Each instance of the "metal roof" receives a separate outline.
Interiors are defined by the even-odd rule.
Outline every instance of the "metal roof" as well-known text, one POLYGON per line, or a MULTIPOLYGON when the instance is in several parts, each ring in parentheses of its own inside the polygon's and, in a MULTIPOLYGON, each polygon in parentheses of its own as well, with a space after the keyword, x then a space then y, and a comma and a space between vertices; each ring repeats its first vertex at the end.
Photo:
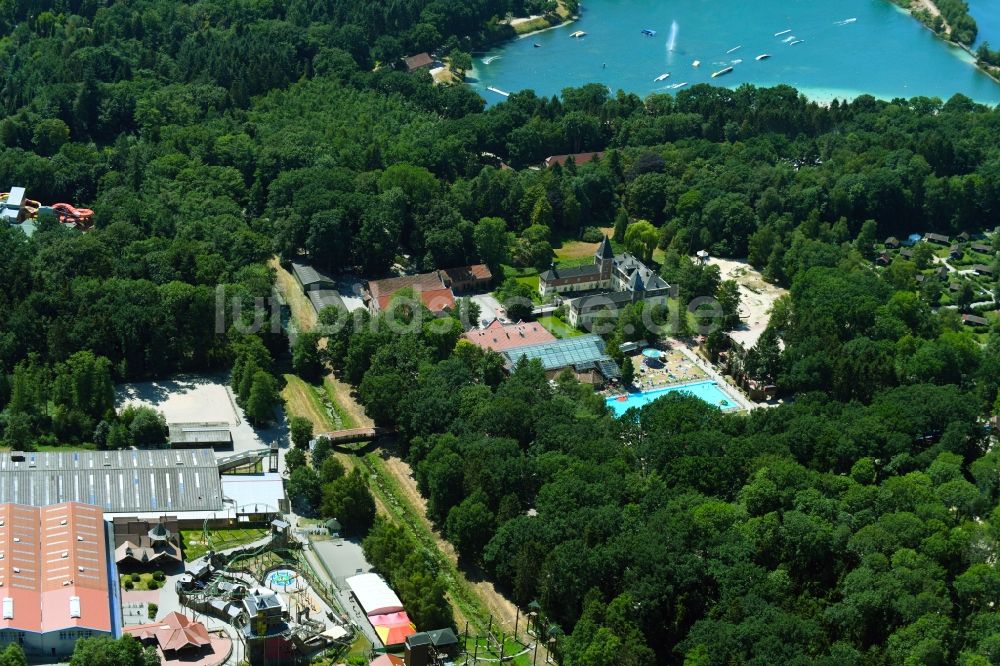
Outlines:
POLYGON ((0 455, 0 502, 12 502, 34 506, 46 506, 66 501, 77 501, 99 506, 104 512, 203 511, 221 510, 223 506, 220 476, 214 453, 208 449, 182 450, 65 451, 32 453, 6 452, 0 455))
POLYGON ((118 585, 109 581, 106 527, 99 508, 78 503, 64 503, 42 508, 11 504, 0 504, 0 554, 0 595, 3 599, 3 614, 0 629, 44 633, 72 628, 82 628, 111 633, 117 629, 113 619, 111 585, 118 585))
POLYGON ((547 370, 557 369, 571 366, 580 368, 604 361, 609 361, 610 357, 606 353, 603 340, 598 335, 586 335, 577 337, 521 347, 503 353, 511 366, 517 363, 521 357, 540 360, 543 366, 547 370))
POLYGON ((333 306, 346 310, 345 304, 338 291, 330 289, 308 289, 306 293, 317 313, 327 306, 333 306))
POLYGON ((178 423, 169 426, 169 441, 173 444, 205 444, 232 443, 232 437, 229 425, 225 423, 209 423, 178 423))
POLYGON ((325 284, 323 283, 334 284, 335 280, 331 277, 320 272, 310 265, 296 262, 292 262, 291 267, 293 273, 305 290, 312 285, 325 284))

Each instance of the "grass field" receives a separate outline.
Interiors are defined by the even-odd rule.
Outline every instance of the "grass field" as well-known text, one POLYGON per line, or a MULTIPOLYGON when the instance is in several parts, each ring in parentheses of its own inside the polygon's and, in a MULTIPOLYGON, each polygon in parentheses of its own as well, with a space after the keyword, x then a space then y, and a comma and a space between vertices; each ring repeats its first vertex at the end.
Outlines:
POLYGON ((516 278, 514 279, 521 283, 526 284, 531 287, 534 292, 538 291, 540 279, 537 273, 535 275, 523 276, 514 277, 516 278))
MULTIPOLYGON (((262 528, 209 529, 209 536, 213 550, 220 551, 256 541, 267 535, 269 530, 262 528)), ((184 546, 184 556, 186 561, 191 561, 203 556, 209 549, 209 545, 205 542, 202 530, 182 530, 181 535, 184 546)))
MULTIPOLYGON (((132 581, 132 590, 139 591, 145 591, 150 590, 150 583, 154 581, 153 573, 140 573, 138 581, 133 580, 131 574, 120 574, 120 587, 126 589, 126 581, 132 581)), ((153 589, 160 589, 163 585, 163 581, 155 581, 153 589)))
POLYGON ((541 317, 536 321, 558 338, 569 338, 583 335, 583 333, 557 317, 553 316, 541 317))

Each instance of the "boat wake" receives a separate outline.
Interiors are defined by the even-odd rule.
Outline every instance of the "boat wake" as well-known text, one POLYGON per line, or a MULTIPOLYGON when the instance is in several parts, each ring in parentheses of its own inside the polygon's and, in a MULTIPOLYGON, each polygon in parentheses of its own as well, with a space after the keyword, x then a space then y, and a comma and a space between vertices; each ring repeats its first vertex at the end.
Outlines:
POLYGON ((834 25, 841 26, 842 26, 854 23, 857 21, 857 18, 850 18, 843 20, 834 22, 834 25))
POLYGON ((482 63, 486 65, 490 65, 492 62, 500 58, 502 56, 498 55, 494 55, 496 56, 490 56, 482 59, 482 63))

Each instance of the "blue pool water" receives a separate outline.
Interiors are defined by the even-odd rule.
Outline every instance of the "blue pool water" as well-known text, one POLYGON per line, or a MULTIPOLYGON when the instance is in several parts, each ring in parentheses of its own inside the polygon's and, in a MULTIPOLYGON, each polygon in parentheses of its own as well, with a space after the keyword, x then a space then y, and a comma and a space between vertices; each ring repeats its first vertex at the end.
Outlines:
POLYGON ((642 353, 645 357, 659 359, 662 353, 660 350, 653 348, 647 348, 643 349, 642 353))
POLYGON ((680 392, 685 392, 698 398, 725 411, 739 407, 738 403, 721 388, 716 382, 710 380, 702 382, 675 387, 671 387, 635 393, 629 393, 624 401, 620 400, 618 396, 609 397, 606 401, 616 418, 621 416, 629 409, 635 407, 641 407, 669 393, 680 392), (724 406, 721 401, 727 401, 724 406))

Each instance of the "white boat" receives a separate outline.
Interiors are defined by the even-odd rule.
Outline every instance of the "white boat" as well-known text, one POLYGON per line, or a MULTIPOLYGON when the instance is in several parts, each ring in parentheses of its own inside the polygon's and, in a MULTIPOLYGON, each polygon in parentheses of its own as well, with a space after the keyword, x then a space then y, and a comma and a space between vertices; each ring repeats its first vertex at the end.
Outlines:
POLYGON ((681 83, 677 83, 670 86, 671 89, 677 89, 682 87, 689 84, 687 83, 689 82, 679 82, 681 83))
POLYGON ((801 39, 797 39, 789 43, 789 46, 792 46, 803 42, 806 41, 801 39))
POLYGON ((790 35, 783 40, 782 39, 783 43, 788 43, 796 39, 795 35, 790 35))
POLYGON ((700 60, 695 60, 692 62, 692 66, 696 68, 700 66, 701 62, 700 60))
POLYGON ((654 82, 658 82, 663 81, 669 77, 671 73, 663 73, 654 79, 654 82))
POLYGON ((584 37, 587 33, 581 30, 582 31, 577 31, 571 34, 570 37, 573 38, 579 38, 584 37))
POLYGON ((732 72, 734 68, 730 66, 731 67, 726 67, 717 71, 712 73, 711 76, 712 78, 716 78, 732 72))
POLYGON ((837 25, 841 26, 846 25, 853 23, 857 21, 857 18, 849 18, 844 20, 835 22, 834 24, 837 25))
POLYGON ((504 97, 509 97, 511 94, 495 87, 490 86, 486 89, 504 97))
POLYGON ((739 45, 739 46, 732 48, 726 52, 726 54, 730 54, 742 48, 742 45, 739 45))
POLYGON ((732 59, 731 64, 735 65, 740 64, 744 61, 743 60, 738 58, 733 60, 732 59))
POLYGON ((761 54, 754 58, 758 61, 760 61, 765 60, 771 57, 770 54, 761 54))
POLYGON ((777 37, 787 34, 791 32, 791 29, 788 29, 774 33, 774 36, 777 37))

